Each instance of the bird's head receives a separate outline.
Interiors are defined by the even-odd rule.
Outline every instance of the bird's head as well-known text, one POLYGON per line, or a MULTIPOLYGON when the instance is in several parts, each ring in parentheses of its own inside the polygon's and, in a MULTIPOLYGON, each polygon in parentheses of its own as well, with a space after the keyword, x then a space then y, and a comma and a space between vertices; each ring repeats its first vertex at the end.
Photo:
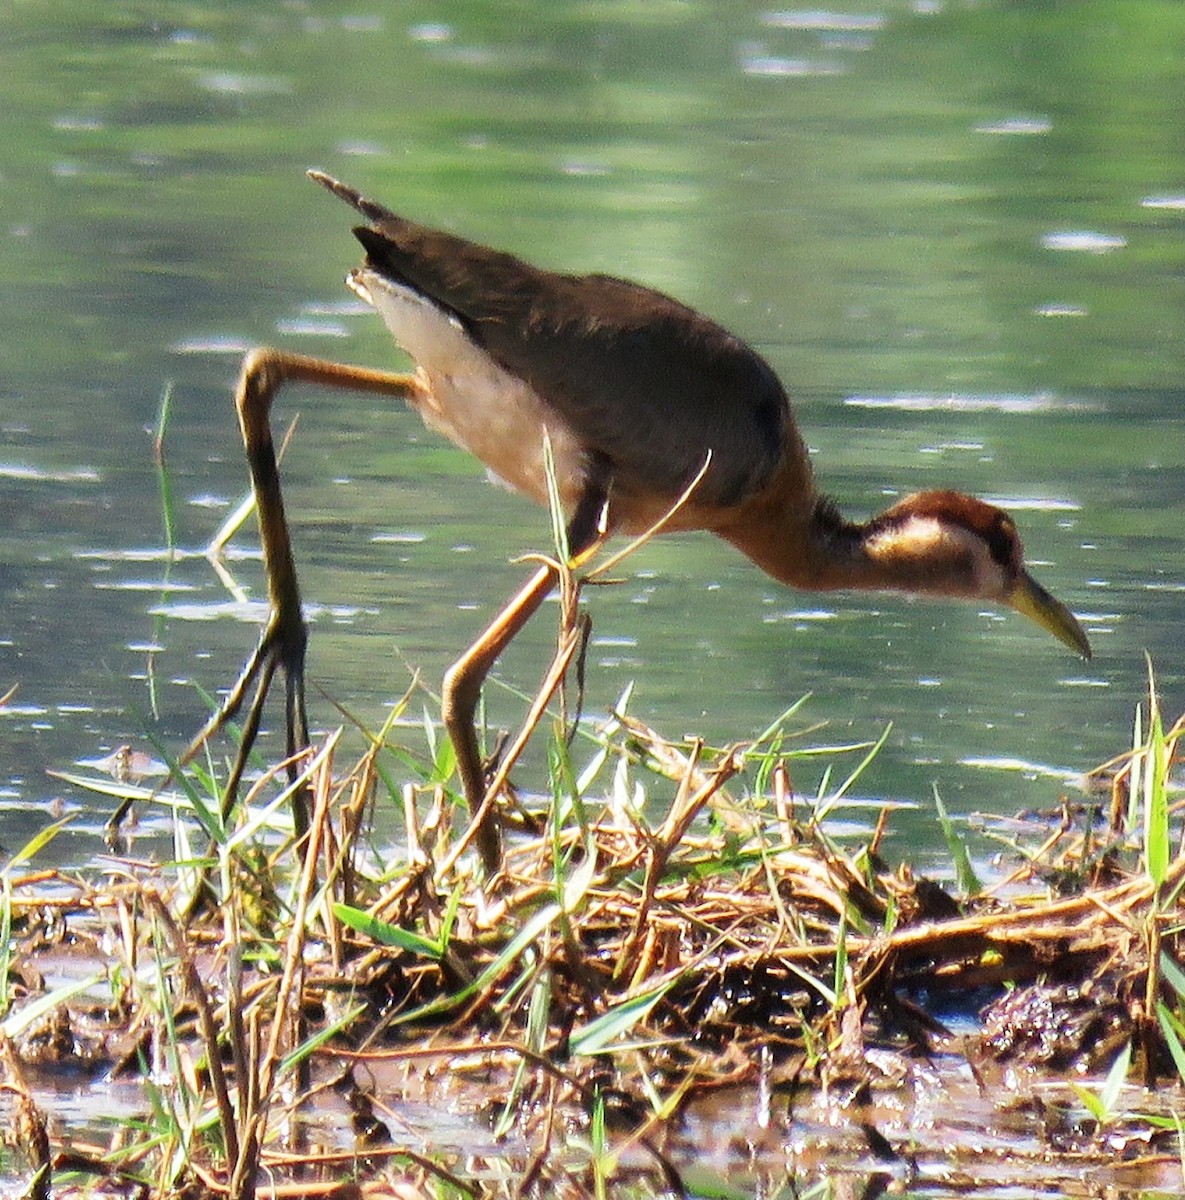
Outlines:
POLYGON ((1084 631, 1070 610, 1038 583, 1026 570, 1022 543, 1014 521, 1005 511, 972 497, 952 491, 929 491, 907 496, 863 527, 863 550, 885 577, 897 580, 899 586, 925 593, 999 602, 1024 614, 1085 658, 1091 658, 1091 647, 1084 631))

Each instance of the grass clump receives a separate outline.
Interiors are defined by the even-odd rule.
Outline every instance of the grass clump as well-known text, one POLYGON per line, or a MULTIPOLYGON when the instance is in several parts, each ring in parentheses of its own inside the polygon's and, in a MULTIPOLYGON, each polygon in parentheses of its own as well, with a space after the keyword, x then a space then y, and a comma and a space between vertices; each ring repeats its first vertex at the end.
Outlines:
MULTIPOLYGON (((761 1098, 763 1118, 820 1096, 843 1111, 873 1153, 909 1172, 915 1151, 884 1136, 867 1098, 885 1085, 882 1057, 958 1052, 989 1082, 998 1063, 1073 1077, 1065 1112, 1079 1111, 1077 1153, 1103 1155, 1101 1136, 1129 1133, 1139 1110, 1124 1104, 1129 1076, 1147 1084, 1185 1074, 1185 973, 1180 964, 1180 893, 1185 873, 1170 786, 1182 721, 1165 729, 1152 686, 1130 751, 1095 775, 1097 801, 1058 814, 1007 845, 1008 871, 984 885, 955 821, 936 798, 961 895, 884 860, 887 811, 864 838, 837 840, 827 821, 852 793, 880 743, 808 748, 789 733, 797 705, 750 744, 721 748, 668 741, 629 715, 627 693, 610 720, 574 750, 561 720, 552 725, 548 791, 525 801, 506 786, 498 795, 508 833, 502 871, 485 879, 466 845, 465 810, 449 787, 450 757, 430 723, 426 753, 398 739, 417 696, 410 691, 358 760, 342 770, 336 734, 306 756, 296 786, 264 771, 223 822, 216 761, 192 765, 153 801, 173 813, 175 862, 167 869, 123 860, 102 880, 54 879, 56 917, 99 968, 78 993, 42 996, 42 1017, 68 1025, 75 1047, 92 1044, 95 1069, 145 1080, 145 1116, 85 1149, 31 1136, 33 1180, 169 1195, 249 1196, 276 1177, 331 1196, 377 1188, 395 1196, 685 1194, 669 1145, 685 1114, 728 1086, 761 1098), (484 1113, 469 1153, 416 1143, 391 1107, 407 1094, 484 1113), (402 814, 396 846, 375 845, 369 815, 378 804, 402 814), (291 786, 308 788, 310 827, 297 845, 288 812, 291 786), (969 1016, 990 1000, 976 1033, 956 1039, 940 1019, 953 1005, 969 1016), (793 779, 821 758, 829 764, 810 799, 797 794, 793 779)), ((45 877, 17 875, 15 859, 3 876, 9 1088, 36 1110, 20 1064, 53 1059, 16 1021, 34 1003, 14 986, 47 939, 45 877)), ((1175 1137, 1172 1113, 1139 1118, 1150 1137, 1175 1137)), ((107 782, 105 792, 143 802, 147 790, 107 782)), ((548 690, 515 745, 546 719, 548 690)))

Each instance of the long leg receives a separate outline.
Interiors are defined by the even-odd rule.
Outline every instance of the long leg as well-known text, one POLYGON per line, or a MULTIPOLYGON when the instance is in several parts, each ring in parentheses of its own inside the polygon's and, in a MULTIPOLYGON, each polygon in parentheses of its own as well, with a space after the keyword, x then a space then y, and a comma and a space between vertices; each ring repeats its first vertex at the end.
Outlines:
MULTIPOLYGON (((554 567, 546 565, 538 569, 459 660, 446 672, 442 690, 442 718, 454 748, 458 770, 470 815, 480 813, 487 791, 475 726, 475 716, 483 682, 503 650, 531 618, 558 581, 554 567)), ((608 494, 605 486, 598 484, 587 487, 567 528, 568 549, 573 558, 581 557, 601 536, 601 520, 608 494)), ((495 810, 489 808, 475 832, 475 841, 485 870, 492 875, 501 865, 500 833, 495 810)))
MULTIPOLYGON (((413 400, 424 397, 424 387, 414 376, 361 368, 271 349, 249 351, 243 362, 236 392, 236 405, 255 498, 269 597, 269 615, 259 642, 220 709, 210 719, 178 761, 187 763, 207 740, 235 716, 253 683, 258 683, 223 800, 224 818, 234 804, 237 788, 258 729, 262 708, 277 668, 285 675, 286 744, 289 757, 309 744, 304 693, 304 666, 307 636, 270 425, 270 408, 282 384, 298 381, 340 389, 373 392, 413 400)), ((308 823, 304 803, 299 798, 293 807, 297 836, 302 836, 308 823)), ((289 767, 290 778, 296 778, 296 764, 289 767)))

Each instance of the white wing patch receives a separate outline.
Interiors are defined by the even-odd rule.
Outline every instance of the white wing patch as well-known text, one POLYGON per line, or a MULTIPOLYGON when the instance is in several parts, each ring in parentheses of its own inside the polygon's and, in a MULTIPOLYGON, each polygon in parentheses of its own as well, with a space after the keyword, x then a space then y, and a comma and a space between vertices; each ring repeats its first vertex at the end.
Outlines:
POLYGON ((546 506, 547 488, 543 459, 544 434, 550 437, 561 498, 567 512, 571 513, 583 487, 584 457, 571 431, 526 382, 504 369, 468 336, 460 320, 409 286, 391 281, 371 270, 359 268, 346 279, 349 286, 379 313, 395 340, 416 362, 418 376, 427 387, 427 395, 415 405, 425 423, 483 462, 491 474, 519 492, 546 506))

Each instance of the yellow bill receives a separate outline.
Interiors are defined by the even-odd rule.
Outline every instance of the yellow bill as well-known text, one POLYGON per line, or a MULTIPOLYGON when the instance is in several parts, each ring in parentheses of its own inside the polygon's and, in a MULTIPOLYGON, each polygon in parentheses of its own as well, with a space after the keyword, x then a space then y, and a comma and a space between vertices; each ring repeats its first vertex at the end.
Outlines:
POLYGON ((1092 655, 1090 643, 1080 623, 1067 607, 1059 601, 1026 572, 1022 572, 1006 602, 1019 612, 1028 617, 1086 659, 1090 659, 1092 655))

